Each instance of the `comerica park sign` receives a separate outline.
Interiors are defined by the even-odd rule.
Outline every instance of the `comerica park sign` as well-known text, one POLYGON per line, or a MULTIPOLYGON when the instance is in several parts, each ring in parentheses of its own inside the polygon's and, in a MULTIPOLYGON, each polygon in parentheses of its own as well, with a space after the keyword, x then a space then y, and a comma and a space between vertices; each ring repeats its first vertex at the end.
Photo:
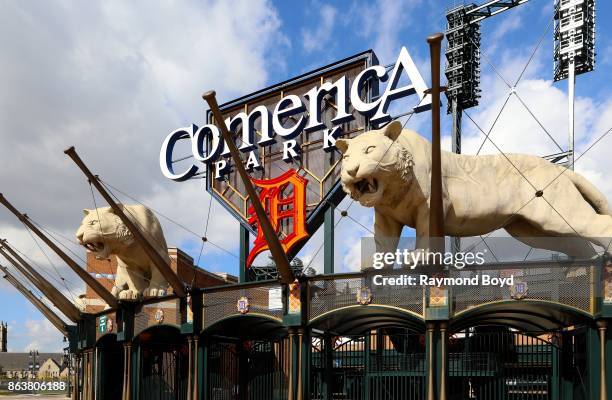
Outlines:
MULTIPOLYGON (((351 138, 392 120, 393 103, 405 98, 410 105, 401 104, 401 113, 425 111, 431 107, 430 96, 425 94, 426 85, 407 49, 402 47, 395 62, 387 66, 380 65, 373 51, 367 51, 223 104, 220 108, 226 126, 234 138, 244 165, 253 180, 261 181, 278 178, 292 169, 307 182, 304 211, 308 220, 321 211, 321 206, 338 187, 341 155, 335 148, 335 142, 339 137, 351 138)), ((243 183, 234 169, 228 146, 223 141, 216 121, 209 112, 206 124, 199 126, 194 124, 174 130, 164 139, 160 153, 160 167, 164 176, 175 181, 183 181, 196 177, 206 179, 207 189, 252 232, 249 209, 251 205, 243 183)), ((309 232, 316 228, 315 224, 309 224, 309 232)))
MULTIPOLYGON (((382 65, 373 65, 360 72, 350 84, 347 76, 343 75, 332 81, 324 82, 311 88, 300 96, 296 94, 286 94, 272 107, 261 104, 248 111, 242 111, 224 121, 230 132, 236 133, 240 127, 242 132, 237 143, 240 151, 247 153, 245 167, 249 170, 261 168, 262 164, 256 148, 270 146, 278 141, 282 142, 282 159, 286 161, 299 158, 301 149, 295 137, 303 133, 323 130, 323 150, 329 150, 334 147, 336 139, 343 134, 340 124, 354 119, 354 115, 348 111, 351 107, 360 114, 369 118, 370 124, 377 125, 390 121, 389 105, 394 100, 414 94, 420 97, 418 108, 422 109, 428 106, 429 102, 425 97, 426 86, 406 48, 402 48, 391 73, 382 65), (383 94, 375 99, 369 100, 363 98, 364 88, 372 79, 388 83, 383 94), (329 127, 322 119, 322 110, 327 96, 333 97, 335 114, 329 122, 329 127), (410 83, 400 85, 400 79, 405 72, 410 83)), ((160 155, 160 167, 165 177, 177 181, 184 181, 194 176, 200 170, 196 164, 181 171, 175 171, 172 160, 175 143, 186 137, 190 139, 193 158, 197 161, 211 165, 215 178, 219 179, 230 170, 229 151, 227 145, 223 145, 219 129, 213 124, 206 124, 199 127, 193 124, 188 127, 180 128, 170 133, 163 142, 160 155)))

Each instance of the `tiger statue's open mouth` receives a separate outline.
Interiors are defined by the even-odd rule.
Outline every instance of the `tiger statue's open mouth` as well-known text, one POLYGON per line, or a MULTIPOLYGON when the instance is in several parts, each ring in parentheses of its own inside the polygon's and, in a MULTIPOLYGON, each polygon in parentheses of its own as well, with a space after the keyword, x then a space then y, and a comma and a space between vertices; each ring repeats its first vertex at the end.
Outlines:
POLYGON ((103 251, 105 247, 104 243, 100 242, 85 242, 80 244, 85 247, 85 248, 95 253, 101 252, 103 251))

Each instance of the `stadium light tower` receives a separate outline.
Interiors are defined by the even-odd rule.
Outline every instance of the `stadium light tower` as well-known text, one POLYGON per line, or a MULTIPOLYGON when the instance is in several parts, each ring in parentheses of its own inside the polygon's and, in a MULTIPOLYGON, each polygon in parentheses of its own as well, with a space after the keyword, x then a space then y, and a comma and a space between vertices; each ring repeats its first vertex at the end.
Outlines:
POLYGON ((570 148, 569 161, 569 167, 574 169, 574 118, 575 76, 584 73, 592 71, 595 65, 595 0, 555 0, 554 55, 554 81, 568 80, 569 116, 569 144, 570 148))
POLYGON ((461 122, 462 110, 479 105, 480 91, 480 22, 487 18, 491 17, 527 2, 529 0, 503 0, 501 1, 489 1, 481 5, 471 4, 465 4, 450 9, 446 12, 447 26, 445 34, 447 41, 447 48, 445 53, 447 61, 445 72, 447 82, 448 113, 453 115, 452 150, 456 153, 461 153, 461 122))
MULTIPOLYGON (((461 128, 462 110, 479 105, 480 91, 480 21, 493 16, 527 2, 529 0, 504 0, 502 1, 489 1, 479 6, 475 4, 465 4, 449 9, 446 14, 447 26, 445 33, 447 40, 447 47, 445 54, 447 61, 445 72, 447 83, 448 113, 452 115, 453 124, 452 129, 452 152, 461 154, 461 128)), ((460 251, 460 238, 451 238, 451 251, 456 252, 460 251)))

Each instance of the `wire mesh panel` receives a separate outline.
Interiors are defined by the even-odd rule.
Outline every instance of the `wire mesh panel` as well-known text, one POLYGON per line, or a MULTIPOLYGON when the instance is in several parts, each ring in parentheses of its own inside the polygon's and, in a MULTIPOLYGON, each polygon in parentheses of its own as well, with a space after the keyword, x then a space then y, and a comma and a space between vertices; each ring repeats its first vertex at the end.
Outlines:
POLYGON ((425 355, 424 336, 410 332, 400 328, 390 328, 371 332, 365 335, 348 337, 334 337, 330 335, 312 338, 311 387, 311 399, 341 400, 414 399, 423 399, 425 395, 425 355))
POLYGON ((283 314, 282 291, 281 286, 277 284, 271 285, 262 284, 256 287, 238 288, 230 290, 223 290, 203 293, 203 327, 206 328, 223 319, 233 315, 240 315, 237 306, 237 301, 245 296, 248 301, 248 314, 261 314, 280 319, 283 314))
POLYGON ((558 399, 560 394, 561 351, 557 343, 559 338, 550 334, 531 334, 512 331, 504 327, 476 327, 455 335, 450 340, 449 365, 450 399, 477 399, 481 400, 518 399, 539 400, 558 399))
POLYGON ((423 315, 423 291, 421 287, 416 287, 371 285, 371 280, 364 276, 359 277, 326 279, 313 279, 309 281, 309 293, 310 299, 309 320, 312 320, 328 312, 349 306, 359 305, 358 296, 362 289, 367 288, 371 296, 370 304, 391 306, 423 315))
MULTIPOLYGON (((549 268, 536 266, 528 268, 510 267, 506 270, 496 269, 477 271, 481 276, 486 275, 496 278, 513 276, 515 285, 509 287, 475 285, 453 286, 453 294, 454 312, 458 313, 479 305, 495 301, 514 300, 532 300, 551 301, 570 306, 589 313, 593 312, 592 307, 594 267, 587 265, 573 265, 565 267, 558 266, 549 268), (522 284, 523 291, 518 298, 515 290, 518 284, 522 284)), ((459 277, 467 272, 451 270, 452 277, 459 277)))
POLYGON ((280 340, 266 340, 231 342, 210 341, 206 363, 206 371, 205 398, 211 400, 285 400, 288 396, 288 375, 290 370, 289 339, 280 340))
POLYGON ((180 307, 180 301, 177 299, 172 299, 156 302, 150 302, 139 307, 135 315, 134 322, 134 329, 135 335, 150 327, 162 324, 169 325, 180 326, 181 322, 180 307))

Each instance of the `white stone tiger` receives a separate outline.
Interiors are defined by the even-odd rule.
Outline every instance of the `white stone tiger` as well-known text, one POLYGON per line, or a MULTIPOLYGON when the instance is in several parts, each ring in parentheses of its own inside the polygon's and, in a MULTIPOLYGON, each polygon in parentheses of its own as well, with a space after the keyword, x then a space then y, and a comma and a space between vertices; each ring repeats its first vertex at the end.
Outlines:
MULTIPOLYGON (((111 255, 116 255, 118 264, 112 295, 120 299, 137 299, 143 296, 162 296, 167 292, 168 283, 134 239, 132 234, 110 207, 104 207, 91 210, 83 210, 85 215, 76 234, 77 240, 98 258, 107 258, 111 255)), ((170 260, 166 243, 160 223, 151 210, 141 205, 123 205, 124 212, 140 229, 150 241, 170 266, 170 260)))

